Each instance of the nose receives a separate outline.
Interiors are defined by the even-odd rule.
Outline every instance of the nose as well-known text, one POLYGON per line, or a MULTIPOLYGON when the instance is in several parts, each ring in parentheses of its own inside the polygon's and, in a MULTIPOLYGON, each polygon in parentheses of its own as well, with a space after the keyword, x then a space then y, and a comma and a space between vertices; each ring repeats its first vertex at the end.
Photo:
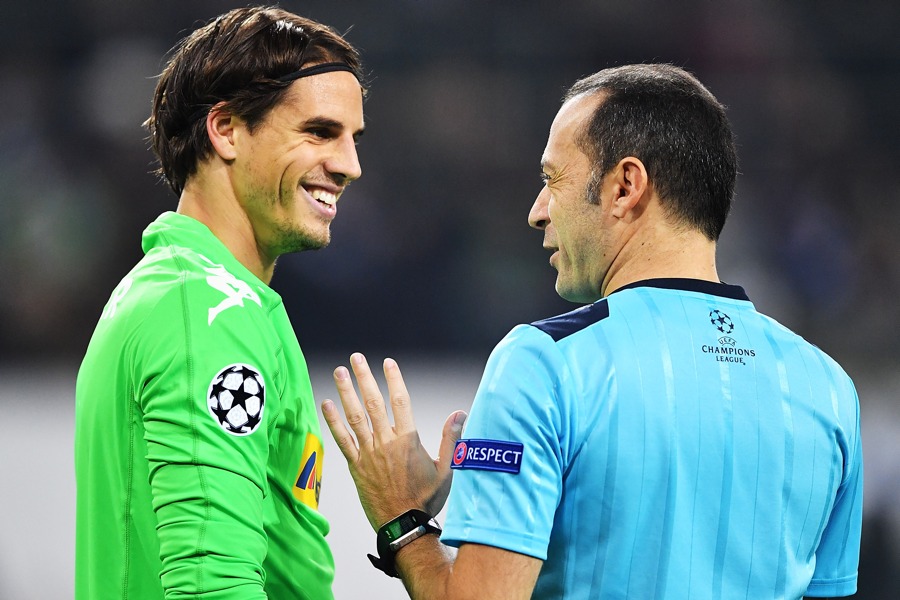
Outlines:
POLYGON ((345 185, 361 177, 362 171, 357 152, 356 143, 353 137, 349 136, 343 136, 337 140, 332 154, 326 162, 324 166, 327 172, 341 184, 345 185))
POLYGON ((541 190, 529 212, 528 219, 529 225, 533 228, 540 230, 544 230, 550 222, 548 207, 550 194, 548 189, 545 185, 541 190))

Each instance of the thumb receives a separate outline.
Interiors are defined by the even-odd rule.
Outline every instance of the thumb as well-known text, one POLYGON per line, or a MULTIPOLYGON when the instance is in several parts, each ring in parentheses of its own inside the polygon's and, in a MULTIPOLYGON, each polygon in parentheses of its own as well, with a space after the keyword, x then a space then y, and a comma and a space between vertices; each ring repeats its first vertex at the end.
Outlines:
POLYGON ((457 443, 461 436, 463 427, 468 415, 463 411, 456 411, 449 416, 442 429, 442 436, 438 456, 434 463, 439 484, 430 498, 426 501, 426 509, 429 514, 437 515, 444 505, 449 493, 452 473, 451 468, 451 463, 457 443))
POLYGON ((450 465, 453 454, 458 441, 461 437, 464 424, 468 416, 465 411, 460 410, 453 413, 448 417, 443 427, 442 434, 437 463, 437 468, 440 473, 445 474, 450 471, 450 465))

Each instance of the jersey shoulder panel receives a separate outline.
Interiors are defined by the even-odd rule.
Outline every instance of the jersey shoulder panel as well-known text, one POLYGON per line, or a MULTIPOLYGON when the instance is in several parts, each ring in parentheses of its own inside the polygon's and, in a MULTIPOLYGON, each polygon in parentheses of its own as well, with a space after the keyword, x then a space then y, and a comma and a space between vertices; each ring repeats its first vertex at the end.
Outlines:
POLYGON ((559 341, 565 338, 609 317, 610 313, 608 303, 605 299, 563 314, 531 323, 531 325, 547 334, 555 341, 559 341))

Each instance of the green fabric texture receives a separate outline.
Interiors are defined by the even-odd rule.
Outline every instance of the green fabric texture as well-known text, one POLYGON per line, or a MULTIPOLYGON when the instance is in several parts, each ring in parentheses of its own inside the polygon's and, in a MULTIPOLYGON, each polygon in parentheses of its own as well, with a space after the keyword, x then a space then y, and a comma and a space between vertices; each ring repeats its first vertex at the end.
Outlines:
POLYGON ((184 215, 165 213, 146 229, 143 240, 144 257, 114 291, 101 316, 80 369, 76 387, 75 464, 78 496, 76 518, 76 596, 77 600, 182 598, 227 599, 331 599, 334 562, 324 538, 330 526, 317 509, 322 459, 321 431, 306 363, 279 295, 244 268, 204 225, 184 215))

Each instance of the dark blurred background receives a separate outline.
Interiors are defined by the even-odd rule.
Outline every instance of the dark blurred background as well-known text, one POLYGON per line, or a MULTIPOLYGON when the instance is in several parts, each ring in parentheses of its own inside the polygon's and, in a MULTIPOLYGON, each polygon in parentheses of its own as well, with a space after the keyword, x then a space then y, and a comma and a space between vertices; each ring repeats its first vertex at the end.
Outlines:
MULTIPOLYGON (((728 108, 738 138, 741 169, 735 207, 720 244, 719 273, 725 281, 743 285, 757 306, 818 345, 844 365, 860 387, 867 466, 867 514, 859 598, 900 598, 900 397, 900 311, 895 300, 900 294, 900 1, 663 1, 347 0, 280 3, 282 7, 332 25, 361 50, 370 76, 366 134, 359 148, 364 175, 343 197, 330 248, 282 258, 272 284, 282 295, 307 356, 347 356, 353 349, 413 359, 428 357, 482 361, 510 327, 573 308, 556 297, 541 234, 528 228, 525 217, 539 188, 539 161, 549 127, 567 85, 601 68, 634 62, 671 62, 693 71, 728 108)), ((238 3, 216 1, 58 0, 43 3, 0 1, 0 380, 39 374, 50 365, 74 372, 110 290, 140 256, 140 233, 161 212, 174 209, 177 199, 149 172, 155 167, 141 125, 148 113, 151 93, 167 50, 192 29, 238 3)))

